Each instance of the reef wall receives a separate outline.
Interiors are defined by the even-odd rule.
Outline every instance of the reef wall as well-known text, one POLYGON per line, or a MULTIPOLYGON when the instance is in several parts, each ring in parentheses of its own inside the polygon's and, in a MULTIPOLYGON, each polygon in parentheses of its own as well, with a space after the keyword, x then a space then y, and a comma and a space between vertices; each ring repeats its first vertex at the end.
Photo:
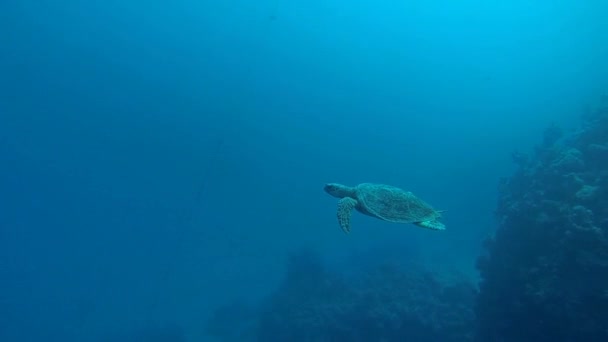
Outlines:
POLYGON ((478 326, 477 341, 608 341, 608 98, 598 108, 583 114, 581 129, 565 134, 554 125, 547 129, 542 142, 531 155, 513 154, 518 169, 513 176, 501 182, 497 211, 499 226, 493 237, 487 240, 486 253, 477 260, 482 280, 476 306, 478 326))

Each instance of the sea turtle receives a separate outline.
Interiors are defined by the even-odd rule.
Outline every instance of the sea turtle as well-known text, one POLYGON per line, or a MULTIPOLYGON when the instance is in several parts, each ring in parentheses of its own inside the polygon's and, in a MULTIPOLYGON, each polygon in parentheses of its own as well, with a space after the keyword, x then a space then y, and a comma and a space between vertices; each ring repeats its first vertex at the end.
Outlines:
POLYGON ((337 215, 339 223, 345 233, 350 233, 350 221, 353 208, 364 214, 381 219, 386 221, 400 223, 411 223, 426 228, 437 230, 445 230, 445 225, 438 220, 441 216, 442 211, 436 210, 428 204, 418 198, 412 193, 393 186, 381 184, 369 183, 361 183, 354 187, 351 187, 336 183, 329 183, 324 186, 324 190, 332 196, 339 198, 337 215))

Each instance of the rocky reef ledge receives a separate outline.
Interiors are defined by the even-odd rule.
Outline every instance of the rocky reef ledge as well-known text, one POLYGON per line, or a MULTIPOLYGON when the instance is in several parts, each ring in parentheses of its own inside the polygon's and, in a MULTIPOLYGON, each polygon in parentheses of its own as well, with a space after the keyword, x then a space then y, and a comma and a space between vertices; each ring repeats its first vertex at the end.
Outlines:
POLYGON ((477 341, 608 341, 608 98, 604 98, 600 107, 583 115, 581 128, 567 134, 554 125, 546 130, 542 141, 530 155, 515 153, 513 157, 519 168, 510 178, 501 181, 497 210, 499 226, 494 235, 486 241, 486 254, 479 257, 477 265, 482 278, 476 308, 478 326, 477 341))

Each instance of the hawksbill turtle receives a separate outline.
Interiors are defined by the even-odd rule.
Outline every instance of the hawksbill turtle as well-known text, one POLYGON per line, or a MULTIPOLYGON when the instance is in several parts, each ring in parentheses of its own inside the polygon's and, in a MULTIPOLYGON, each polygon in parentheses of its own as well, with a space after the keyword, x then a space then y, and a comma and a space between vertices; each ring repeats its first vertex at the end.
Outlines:
POLYGON ((362 183, 352 187, 336 183, 329 183, 324 186, 324 191, 333 196, 339 198, 337 215, 339 223, 345 233, 350 233, 351 214, 354 209, 366 215, 391 222, 402 223, 411 223, 421 227, 437 230, 445 230, 445 225, 439 221, 442 211, 436 210, 410 192, 390 185, 370 183, 362 183))

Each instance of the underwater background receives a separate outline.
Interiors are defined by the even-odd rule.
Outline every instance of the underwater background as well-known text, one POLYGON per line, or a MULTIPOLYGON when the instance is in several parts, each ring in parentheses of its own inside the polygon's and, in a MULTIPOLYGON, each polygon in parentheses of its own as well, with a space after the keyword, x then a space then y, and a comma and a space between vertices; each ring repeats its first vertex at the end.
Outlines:
POLYGON ((604 341, 608 339, 608 147, 608 5, 603 0, 427 1, 277 1, 83 1, 5 0, 0 3, 0 341, 604 341), (366 182, 389 184, 411 191, 443 213, 444 232, 386 222, 354 212, 351 234, 344 234, 336 220, 337 200, 322 190, 328 181, 351 185, 366 182))

